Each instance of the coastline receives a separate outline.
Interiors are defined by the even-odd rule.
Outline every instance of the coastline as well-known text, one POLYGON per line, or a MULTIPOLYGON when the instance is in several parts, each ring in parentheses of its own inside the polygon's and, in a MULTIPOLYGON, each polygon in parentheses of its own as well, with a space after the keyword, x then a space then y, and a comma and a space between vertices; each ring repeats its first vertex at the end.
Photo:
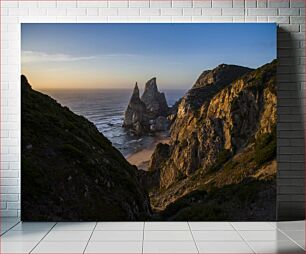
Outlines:
POLYGON ((152 155, 158 143, 160 143, 169 144, 170 138, 171 137, 161 135, 157 135, 154 139, 154 141, 146 148, 126 156, 126 160, 131 164, 137 166, 137 168, 147 171, 151 158, 152 155))

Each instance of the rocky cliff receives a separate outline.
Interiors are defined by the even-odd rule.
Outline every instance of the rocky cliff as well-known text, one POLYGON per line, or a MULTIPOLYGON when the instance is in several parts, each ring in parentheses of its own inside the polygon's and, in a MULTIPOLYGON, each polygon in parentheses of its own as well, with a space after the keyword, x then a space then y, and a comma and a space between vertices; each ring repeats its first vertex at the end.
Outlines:
MULTIPOLYGON (((166 172, 164 177, 161 177, 162 181, 162 186, 169 186, 173 180, 178 177, 187 176, 192 173, 200 167, 205 167, 211 165, 215 159, 217 151, 221 150, 223 140, 222 133, 223 123, 226 124, 228 119, 222 119, 213 113, 208 111, 213 107, 211 103, 215 96, 228 86, 236 79, 251 71, 251 69, 239 66, 222 64, 212 70, 204 71, 200 76, 193 87, 187 93, 183 98, 178 107, 176 118, 171 127, 171 141, 174 145, 172 147, 171 164, 169 161, 167 165, 174 169, 172 173, 166 172)), ((219 111, 226 110, 227 105, 219 104, 219 111)))
POLYGON ((246 73, 251 71, 252 69, 245 67, 234 65, 221 64, 212 70, 207 70, 202 73, 197 80, 193 86, 182 99, 180 103, 179 107, 181 111, 179 114, 186 113, 190 110, 192 111, 197 109, 202 106, 203 103, 211 98, 223 88, 227 86, 234 80, 246 73))
POLYGON ((125 114, 123 126, 129 129, 137 135, 141 135, 146 134, 150 132, 163 131, 167 129, 169 125, 169 122, 166 117, 168 116, 169 110, 164 93, 159 92, 157 86, 156 82, 156 78, 153 78, 146 83, 143 95, 139 98, 139 90, 136 82, 134 90, 127 108, 125 114))
POLYGON ((130 165, 124 158, 119 151, 114 148, 109 140, 102 135, 92 123, 86 119, 71 112, 67 107, 63 107, 50 97, 32 89, 25 76, 21 76, 22 98, 22 177, 22 220, 41 221, 77 221, 82 220, 86 221, 109 220, 144 220, 150 216, 150 206, 148 197, 145 190, 141 186, 136 175, 137 168, 130 165))
MULTIPOLYGON (((269 217, 273 216, 274 204, 267 205, 265 199, 272 202, 275 197, 276 149, 276 61, 254 70, 242 67, 222 64, 213 70, 203 72, 193 87, 183 98, 179 104, 177 113, 171 127, 171 141, 166 153, 156 150, 151 162, 150 174, 159 175, 159 181, 155 181, 155 187, 159 186, 159 191, 151 193, 152 202, 155 209, 160 210, 166 209, 165 214, 173 219, 180 206, 190 207, 197 202, 203 206, 207 203, 214 207, 228 194, 222 194, 221 188, 226 189, 223 193, 229 193, 237 191, 237 186, 245 192, 249 191, 245 183, 249 182, 252 187, 252 191, 262 196, 255 200, 255 204, 246 203, 251 207, 247 208, 244 204, 245 214, 241 215, 245 219, 260 218, 260 215, 269 217), (260 209, 265 212, 252 215, 252 209, 260 209), (213 199, 212 199, 210 190, 215 190, 213 199), (266 185, 261 182, 266 180, 266 185)), ((239 211, 234 209, 223 214, 228 219, 235 218, 234 213, 239 211)), ((195 218, 189 214, 194 211, 190 211, 183 216, 180 211, 180 216, 175 218, 193 219, 195 218)), ((218 206, 218 210, 231 209, 234 202, 223 206, 218 206)), ((241 205, 241 200, 237 200, 236 205, 241 205)), ((208 207, 202 207, 203 212, 208 207)))

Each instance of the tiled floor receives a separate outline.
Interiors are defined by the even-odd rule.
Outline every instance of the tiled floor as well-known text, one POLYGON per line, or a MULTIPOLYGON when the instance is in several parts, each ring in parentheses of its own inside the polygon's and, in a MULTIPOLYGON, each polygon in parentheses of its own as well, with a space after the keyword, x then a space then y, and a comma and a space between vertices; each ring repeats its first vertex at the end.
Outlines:
POLYGON ((305 221, 283 222, 276 223, 272 222, 190 222, 111 222, 57 223, 23 223, 13 219, 5 219, 1 218, 1 253, 107 253, 176 253, 256 253, 305 253, 305 221))

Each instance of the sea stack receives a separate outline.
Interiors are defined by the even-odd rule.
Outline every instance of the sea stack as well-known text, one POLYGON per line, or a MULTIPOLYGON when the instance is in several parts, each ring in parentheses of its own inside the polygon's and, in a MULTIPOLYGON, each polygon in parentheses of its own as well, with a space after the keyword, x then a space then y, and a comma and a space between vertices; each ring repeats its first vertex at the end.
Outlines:
POLYGON ((146 110, 146 106, 144 102, 140 100, 139 94, 139 90, 137 82, 136 83, 134 89, 127 108, 125 112, 125 114, 123 126, 127 128, 131 129, 136 133, 134 134, 140 135, 145 132, 145 131, 148 127, 146 123, 147 123, 146 110))
POLYGON ((141 96, 141 100, 145 103, 147 111, 147 113, 151 115, 153 117, 151 118, 156 118, 160 116, 167 116, 168 114, 169 109, 167 103, 164 93, 158 91, 157 85, 156 83, 156 79, 155 77, 151 79, 145 84, 145 89, 143 95, 141 96))
POLYGON ((156 80, 155 76, 146 83, 144 92, 140 99, 139 93, 139 89, 136 81, 136 83, 132 95, 125 113, 124 121, 123 126, 131 130, 134 134, 139 135, 143 135, 154 132, 167 130, 170 122, 166 119, 169 113, 169 109, 164 93, 159 92, 157 87, 156 80))

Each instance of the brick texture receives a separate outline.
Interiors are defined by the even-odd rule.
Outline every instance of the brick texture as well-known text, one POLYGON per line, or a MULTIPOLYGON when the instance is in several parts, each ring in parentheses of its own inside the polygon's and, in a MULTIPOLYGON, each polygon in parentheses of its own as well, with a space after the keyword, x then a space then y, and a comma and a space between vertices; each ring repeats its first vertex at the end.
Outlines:
POLYGON ((20 23, 25 22, 274 22, 278 23, 278 57, 279 61, 278 76, 278 168, 277 191, 277 220, 303 219, 305 215, 304 201, 305 179, 304 119, 305 51, 305 0, 148 0, 62 1, 21 1, 1 0, 1 7, 1 180, 1 216, 15 217, 20 215, 20 88, 20 23))

